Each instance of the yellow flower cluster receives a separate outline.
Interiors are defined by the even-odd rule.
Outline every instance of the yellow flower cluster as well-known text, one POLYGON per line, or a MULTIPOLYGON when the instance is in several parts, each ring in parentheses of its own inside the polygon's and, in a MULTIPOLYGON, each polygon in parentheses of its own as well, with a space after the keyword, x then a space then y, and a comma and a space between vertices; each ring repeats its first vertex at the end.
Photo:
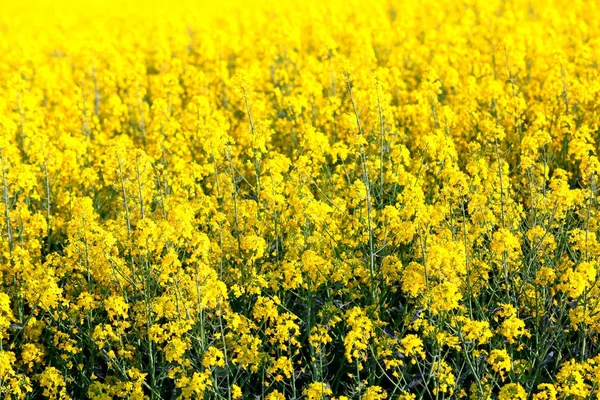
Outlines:
POLYGON ((600 92, 600 3, 580 0, 370 0, 231 0, 222 5, 200 0, 100 1, 36 0, 1 4, 0 31, 0 398, 263 399, 583 399, 600 397, 600 204, 599 200, 600 92))

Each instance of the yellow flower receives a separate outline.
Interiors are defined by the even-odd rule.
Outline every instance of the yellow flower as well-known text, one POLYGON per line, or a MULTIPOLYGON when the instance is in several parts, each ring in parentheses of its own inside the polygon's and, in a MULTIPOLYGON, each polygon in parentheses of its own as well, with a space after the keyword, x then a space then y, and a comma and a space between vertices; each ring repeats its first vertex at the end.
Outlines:
MULTIPOLYGON (((419 357, 424 360, 426 356, 423 346, 423 342, 417 335, 409 334, 399 341, 402 347, 402 351, 406 357, 419 357)), ((411 363, 415 364, 417 360, 412 358, 411 363)))
POLYGON ((562 365, 560 370, 556 376, 557 383, 556 388, 561 397, 567 397, 571 396, 574 398, 583 399, 588 397, 590 393, 590 386, 584 382, 585 370, 585 366, 573 360, 569 360, 562 365))
POLYGON ((24 364, 28 366, 28 371, 31 371, 34 365, 42 365, 45 354, 45 350, 40 344, 27 343, 22 346, 22 354, 21 356, 24 364))
POLYGON ((319 400, 323 399, 327 396, 331 396, 333 393, 329 385, 322 382, 313 382, 304 389, 303 394, 307 400, 319 400))
POLYGON ((540 392, 533 395, 533 399, 536 400, 556 400, 557 398, 557 391, 553 384, 541 384, 537 386, 537 388, 540 392))
POLYGON ((432 303, 429 309, 433 312, 436 313, 453 310, 459 306, 459 301, 462 300, 462 296, 456 284, 445 282, 444 283, 437 285, 433 288, 431 293, 432 299, 432 303))
POLYGON ((104 305, 110 319, 113 320, 117 318, 128 318, 129 305, 123 297, 118 295, 109 296, 104 302, 104 305))
POLYGON ((455 377, 450 366, 444 361, 440 360, 435 363, 432 367, 432 373, 435 379, 435 387, 433 390, 434 394, 443 393, 448 393, 451 397, 454 393, 454 389, 456 385, 455 377))
POLYGON ((468 341, 475 341, 479 344, 484 344, 488 343, 493 336, 491 331, 490 326, 488 321, 476 321, 466 318, 462 322, 462 334, 464 339, 468 341))
POLYGON ((492 400, 491 394, 492 396, 492 389, 491 385, 484 380, 479 382, 475 382, 471 384, 470 389, 471 394, 469 397, 470 400, 492 400))
POLYGON ((371 386, 366 389, 361 398, 361 399, 368 400, 382 400, 387 398, 388 397, 387 392, 380 387, 378 386, 371 386))
POLYGON ((504 317, 505 319, 497 330, 501 334, 506 337, 509 343, 514 343, 516 338, 523 336, 529 337, 530 335, 525 326, 525 322, 516 316, 517 311, 516 311, 515 307, 509 304, 501 304, 501 309, 496 314, 500 317, 504 317))
POLYGON ((0 332, 8 328, 10 324, 14 318, 10 306, 10 297, 5 293, 0 292, 0 332))
POLYGON ((185 377, 180 378, 176 383, 176 386, 182 390, 182 397, 185 399, 192 399, 201 398, 206 390, 211 384, 210 377, 210 372, 205 372, 201 373, 197 372, 194 372, 191 378, 185 377))
POLYGON ((242 398, 243 394, 241 389, 238 385, 234 384, 233 386, 232 384, 232 394, 231 394, 233 399, 237 399, 242 398))
POLYGON ((505 349, 495 349, 490 352, 487 361, 491 366, 494 371, 500 373, 502 379, 506 374, 512 370, 512 362, 511 358, 505 349))
POLYGON ((499 396, 499 400, 527 400, 527 393, 521 385, 517 383, 510 383, 503 386, 500 391, 499 396))
POLYGON ((60 371, 53 367, 46 367, 42 373, 38 375, 38 380, 40 385, 43 389, 43 395, 49 397, 63 399, 69 398, 66 391, 66 387, 64 378, 60 371))
POLYGON ((274 390, 267 395, 266 399, 269 400, 285 400, 285 396, 283 394, 276 390, 274 390))
POLYGON ((510 317, 502 322, 501 326, 498 330, 499 333, 506 337, 509 343, 514 343, 516 338, 524 335, 529 337, 529 333, 525 328, 525 324, 523 320, 515 317, 510 317))
POLYGON ((344 339, 345 353, 348 362, 352 363, 356 360, 365 358, 370 339, 373 334, 374 327, 371 321, 361 308, 357 307, 354 307, 347 311, 346 314, 347 323, 351 330, 346 335, 344 339))
POLYGON ((169 362, 183 363, 183 357, 186 351, 188 350, 189 346, 185 341, 177 337, 170 339, 165 347, 165 359, 169 362))
POLYGON ((553 269, 552 269, 548 267, 541 267, 536 274, 536 284, 542 286, 548 285, 554 281, 556 277, 556 274, 553 269))
POLYGON ((404 391, 402 392, 401 392, 398 398, 400 400, 416 400, 416 395, 405 391, 404 391))

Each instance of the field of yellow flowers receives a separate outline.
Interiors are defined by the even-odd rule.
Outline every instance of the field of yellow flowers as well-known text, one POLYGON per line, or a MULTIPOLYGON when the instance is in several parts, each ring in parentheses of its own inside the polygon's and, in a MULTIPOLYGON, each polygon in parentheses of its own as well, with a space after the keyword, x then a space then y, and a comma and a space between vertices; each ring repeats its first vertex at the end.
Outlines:
POLYGON ((600 397, 600 235, 598 145, 600 141, 600 2, 593 0, 231 0, 220 6, 201 0, 113 0, 89 2, 34 0, 21 3, 0 0, 0 398, 11 399, 320 399, 584 399, 600 397))

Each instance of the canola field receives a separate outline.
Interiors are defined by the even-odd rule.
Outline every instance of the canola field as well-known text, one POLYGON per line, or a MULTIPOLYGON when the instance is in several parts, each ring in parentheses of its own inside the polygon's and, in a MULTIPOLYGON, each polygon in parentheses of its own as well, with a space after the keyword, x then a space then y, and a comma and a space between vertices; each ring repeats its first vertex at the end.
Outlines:
POLYGON ((597 399, 600 391, 600 238, 598 146, 600 142, 600 2, 567 0, 234 0, 218 5, 203 1, 28 1, 21 3, 1 0, 0 21, 0 399, 367 399, 597 399))

